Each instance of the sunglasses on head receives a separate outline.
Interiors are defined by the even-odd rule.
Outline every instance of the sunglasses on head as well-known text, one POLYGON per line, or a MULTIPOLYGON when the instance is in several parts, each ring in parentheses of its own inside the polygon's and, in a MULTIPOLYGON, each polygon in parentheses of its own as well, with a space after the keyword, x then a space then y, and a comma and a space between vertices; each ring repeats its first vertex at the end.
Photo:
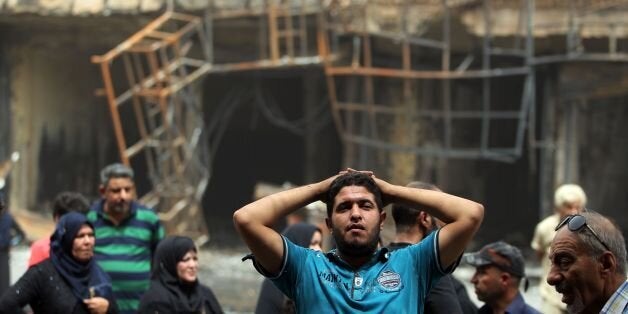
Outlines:
POLYGON ((576 232, 581 230, 583 228, 587 228, 599 242, 603 245, 606 250, 610 250, 608 246, 586 222, 586 217, 579 215, 569 215, 560 222, 554 230, 557 231, 566 224, 571 232, 576 232))

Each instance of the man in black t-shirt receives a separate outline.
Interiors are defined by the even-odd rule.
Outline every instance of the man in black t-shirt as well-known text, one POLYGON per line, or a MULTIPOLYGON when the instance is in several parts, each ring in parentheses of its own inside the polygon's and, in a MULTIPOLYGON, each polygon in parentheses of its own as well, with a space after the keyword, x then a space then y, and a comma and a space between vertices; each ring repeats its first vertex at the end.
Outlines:
MULTIPOLYGON (((395 223, 396 231, 394 240, 389 244, 388 249, 392 251, 398 249, 417 243, 444 224, 443 222, 430 215, 426 212, 418 209, 410 208, 404 205, 398 204, 393 204, 392 214, 395 223)), ((441 278, 439 282, 431 289, 425 301, 424 314, 437 313, 450 314, 454 313, 473 314, 477 312, 477 308, 469 298, 463 285, 450 275, 441 278), (464 289, 455 289, 460 286, 464 289)), ((411 182, 407 187, 440 191, 437 187, 431 184, 422 182, 411 182)))

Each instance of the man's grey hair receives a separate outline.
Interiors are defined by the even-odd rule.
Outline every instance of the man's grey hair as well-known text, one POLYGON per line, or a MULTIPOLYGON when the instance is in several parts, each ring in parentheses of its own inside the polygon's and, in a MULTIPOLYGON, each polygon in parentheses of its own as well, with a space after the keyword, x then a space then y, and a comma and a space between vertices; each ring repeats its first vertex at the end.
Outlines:
MULTIPOLYGON (((587 225, 593 230, 594 230, 602 241, 607 244, 609 249, 617 260, 617 272, 625 277, 626 273, 627 254, 625 241, 621 231, 612 221, 597 212, 588 211, 580 214, 586 219, 587 225)), ((586 228, 582 228, 576 235, 584 242, 586 249, 592 257, 597 258, 601 256, 606 250, 599 240, 586 228)))
POLYGON ((579 185, 575 184, 564 184, 557 188, 554 194, 554 206, 559 207, 567 203, 578 203, 583 209, 586 205, 587 199, 586 195, 584 191, 579 185))
POLYGON ((110 179, 115 178, 128 178, 133 180, 134 176, 134 171, 129 167, 123 164, 119 163, 115 163, 109 165, 105 167, 101 170, 100 175, 101 184, 106 187, 110 179))

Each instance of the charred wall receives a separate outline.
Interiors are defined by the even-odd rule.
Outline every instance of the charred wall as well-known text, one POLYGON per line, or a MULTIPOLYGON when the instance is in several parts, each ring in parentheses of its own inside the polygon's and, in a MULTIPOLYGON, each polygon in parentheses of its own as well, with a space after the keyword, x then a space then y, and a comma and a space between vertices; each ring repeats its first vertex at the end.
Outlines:
MULTIPOLYGON (((486 205, 486 219, 476 240, 476 246, 502 238, 527 249, 534 225, 552 209, 538 203, 549 204, 555 187, 566 182, 580 182, 588 193, 590 207, 614 218, 625 230, 628 223, 624 214, 628 200, 622 188, 628 182, 628 171, 623 164, 628 156, 626 99, 625 66, 575 63, 538 68, 536 124, 547 133, 538 146, 526 147, 521 158, 512 163, 427 157, 396 159, 384 150, 356 148, 354 162, 348 163, 331 117, 322 68, 316 66, 210 75, 200 84, 206 121, 219 140, 212 148, 212 175, 203 203, 213 245, 241 244, 232 227, 231 217, 234 210, 251 201, 254 185, 259 182, 302 184, 326 177, 344 166, 373 169, 378 173, 387 173, 392 161, 416 162, 410 171, 395 165, 403 175, 388 174, 394 183, 405 184, 408 177, 434 182, 448 192, 476 200, 486 205)), ((31 17, 19 22, 0 19, 0 140, 11 145, 0 145, 0 158, 8 155, 10 147, 21 152, 22 159, 14 169, 12 179, 11 204, 13 208, 42 212, 46 210, 46 203, 59 191, 71 189, 95 197, 99 169, 106 164, 119 160, 106 103, 93 92, 103 84, 98 69, 88 61, 91 55, 104 53, 138 30, 151 17, 107 18, 61 18, 31 17)), ((454 109, 480 103, 481 86, 477 83, 455 83, 454 109)), ((499 80, 503 85, 492 90, 495 103, 518 103, 521 93, 521 81, 499 80)), ((416 95, 429 106, 439 105, 440 83, 426 83, 425 95, 416 95)), ((257 33, 251 32, 258 24, 255 20, 241 28, 225 25, 217 37, 235 33, 256 37, 257 33)), ((472 137, 473 125, 456 130, 456 141, 463 142, 472 137)), ((227 55, 229 48, 216 47, 216 57, 227 55)), ((402 129, 390 135, 403 136, 402 129)), ((394 95, 400 91, 392 89, 386 93, 394 95)), ((497 139, 512 135, 496 134, 497 139)))
POLYGON ((252 201, 255 183, 263 182, 280 185, 286 182, 299 185, 322 179, 338 171, 342 154, 340 143, 332 123, 324 87, 322 69, 292 69, 261 72, 250 72, 210 76, 203 83, 203 104, 208 124, 217 119, 227 124, 212 162, 213 174, 203 202, 211 236, 211 245, 225 246, 242 244, 233 227, 232 216, 234 211, 252 201), (316 110, 315 114, 306 114, 307 110, 316 110))
POLYGON ((12 127, 10 115, 10 90, 8 74, 9 72, 9 65, 7 53, 7 47, 5 41, 0 40, 0 161, 9 158, 11 146, 11 127, 12 127))
POLYGON ((2 20, 0 37, 4 45, 4 57, 11 66, 10 71, 1 78, 7 80, 10 87, 10 96, 2 110, 10 110, 12 148, 21 153, 21 159, 13 169, 12 176, 11 206, 17 210, 26 209, 37 212, 44 212, 48 209, 46 204, 59 192, 65 190, 77 190, 91 197, 97 196, 98 171, 103 165, 118 160, 109 114, 104 99, 95 95, 96 89, 102 87, 102 81, 97 67, 90 63, 90 57, 108 50, 137 29, 136 19, 132 22, 115 19, 109 20, 107 25, 96 19, 31 17, 23 16, 21 22, 2 20))
POLYGON ((561 101, 557 109, 558 122, 561 132, 557 132, 556 139, 561 158, 557 158, 556 184, 575 182, 581 184, 588 197, 587 207, 611 218, 623 229, 624 236, 628 235, 628 217, 625 213, 628 206, 628 195, 624 188, 628 182, 628 169, 625 165, 628 158, 628 111, 626 107, 628 100, 628 84, 625 78, 628 68, 624 63, 593 63, 565 64, 559 71, 561 101))
POLYGON ((578 130, 580 138, 578 147, 580 158, 578 169, 581 183, 589 198, 588 207, 614 219, 617 224, 623 228, 625 238, 628 234, 628 217, 625 212, 628 207, 628 194, 624 188, 628 182, 628 170, 626 166, 626 160, 628 160, 628 111, 626 107, 628 96, 624 96, 611 99, 595 101, 578 108, 578 130))
MULTIPOLYGON (((0 17, 0 38, 4 48, 1 55, 6 61, 1 68, 4 72, 0 95, 8 100, 0 105, 3 114, 0 127, 12 145, 2 145, 2 150, 16 149, 23 157, 13 170, 11 204, 14 209, 43 213, 47 212, 49 203, 58 192, 65 190, 78 190, 93 199, 97 197, 98 171, 105 165, 119 160, 110 118, 105 99, 94 92, 103 86, 99 69, 90 62, 90 57, 108 51, 146 24, 152 18, 143 16, 100 18, 62 18, 27 16, 21 21, 16 17, 0 17)), ((314 67, 272 71, 211 75, 200 85, 208 124, 219 118, 221 139, 210 162, 214 171, 203 205, 214 245, 229 245, 238 241, 231 223, 232 212, 251 200, 254 184, 260 181, 282 184, 287 181, 298 185, 338 171, 341 148, 330 118, 322 68, 314 67), (229 119, 224 118, 225 104, 235 109, 229 119), (260 95, 268 102, 260 106, 260 95), (250 93, 262 90, 261 94, 250 93)), ((138 174, 138 192, 146 191, 145 164, 133 164, 138 174)))

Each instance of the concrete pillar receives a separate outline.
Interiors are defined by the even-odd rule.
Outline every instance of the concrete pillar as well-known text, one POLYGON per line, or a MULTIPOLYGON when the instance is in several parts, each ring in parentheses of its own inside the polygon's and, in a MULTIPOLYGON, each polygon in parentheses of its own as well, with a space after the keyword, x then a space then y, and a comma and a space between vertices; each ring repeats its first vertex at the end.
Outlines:
POLYGON ((555 167, 554 161, 557 149, 555 138, 556 130, 555 121, 556 123, 556 111, 559 106, 560 98, 556 73, 549 72, 545 77, 542 99, 537 109, 541 114, 540 136, 539 143, 540 144, 539 181, 538 189, 539 197, 539 209, 538 207, 539 219, 547 216, 553 212, 553 194, 556 184, 554 175, 555 167))
POLYGON ((304 70, 303 79, 303 115, 307 121, 304 126, 304 154, 305 158, 304 163, 304 182, 312 182, 318 178, 316 166, 317 164, 317 155, 319 155, 319 150, 323 150, 326 146, 321 143, 317 136, 318 130, 314 128, 321 122, 310 120, 316 113, 321 102, 319 88, 319 84, 323 79, 320 72, 312 69, 304 70))
MULTIPOLYGON (((402 115, 398 114, 394 116, 394 121, 390 127, 389 141, 394 144, 407 147, 413 147, 417 145, 420 138, 419 129, 420 131, 420 120, 413 116, 420 104, 417 98, 416 88, 408 88, 409 93, 405 95, 400 91, 390 93, 400 95, 399 99, 393 101, 392 106, 400 106, 404 108, 403 111, 409 113, 402 115)), ((404 185, 412 181, 416 180, 417 155, 411 152, 390 151, 389 177, 391 182, 398 184, 404 185)))
MULTIPOLYGON (((6 53, 6 48, 4 45, 0 44, 0 162, 9 157, 12 149, 11 146, 11 126, 10 95, 9 65, 6 53)), ((0 43, 4 40, 0 39, 0 43)))
POLYGON ((97 196, 97 172, 103 164, 117 160, 108 158, 112 142, 110 123, 104 100, 94 95, 95 89, 101 85, 97 68, 92 66, 89 61, 89 52, 70 49, 66 46, 52 43, 45 47, 33 47, 29 42, 22 44, 13 44, 9 56, 12 67, 9 79, 11 83, 11 105, 13 126, 11 135, 14 149, 20 152, 22 158, 14 167, 11 179, 12 189, 10 194, 13 208, 17 210, 26 209, 37 211, 44 211, 39 201, 51 200, 55 194, 63 190, 77 190, 89 196, 97 196))

